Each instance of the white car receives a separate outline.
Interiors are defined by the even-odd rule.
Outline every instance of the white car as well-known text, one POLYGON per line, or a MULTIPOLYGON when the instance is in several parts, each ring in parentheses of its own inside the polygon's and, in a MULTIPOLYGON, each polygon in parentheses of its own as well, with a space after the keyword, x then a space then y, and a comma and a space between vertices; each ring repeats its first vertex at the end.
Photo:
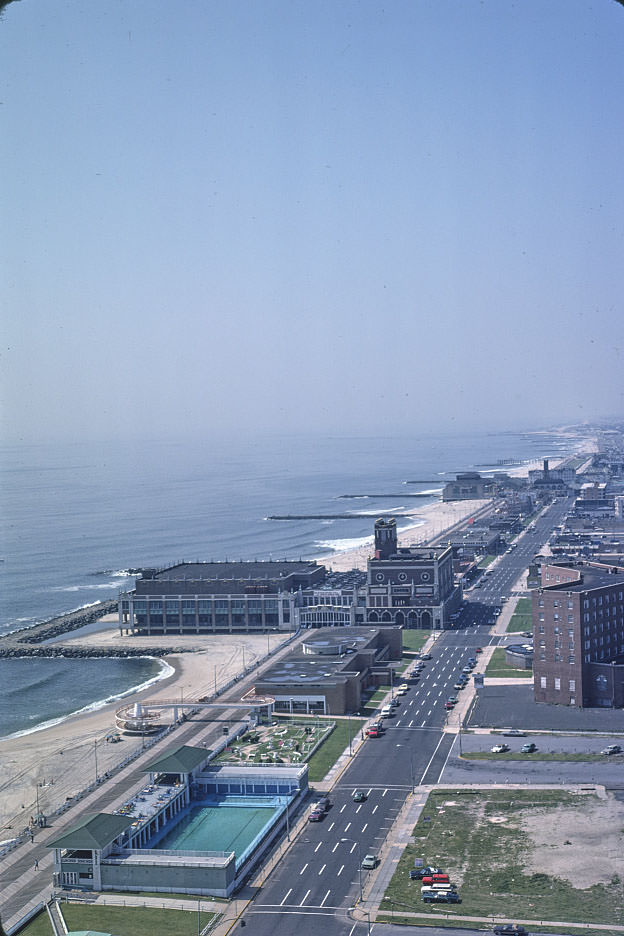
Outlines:
POLYGON ((491 748, 491 752, 497 754, 501 753, 505 753, 509 751, 509 747, 506 743, 503 743, 495 745, 491 748))

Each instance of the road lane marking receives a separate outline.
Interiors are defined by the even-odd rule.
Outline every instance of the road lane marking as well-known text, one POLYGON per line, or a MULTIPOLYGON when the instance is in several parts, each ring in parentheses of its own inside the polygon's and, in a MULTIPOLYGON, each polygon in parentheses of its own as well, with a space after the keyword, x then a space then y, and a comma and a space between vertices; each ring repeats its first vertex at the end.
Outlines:
POLYGON ((365 831, 368 825, 366 822, 361 831, 361 833, 362 835, 365 831))
POLYGON ((320 905, 320 907, 323 907, 328 897, 331 892, 331 890, 328 890, 320 905))
POLYGON ((351 822, 349 822, 346 826, 344 830, 344 832, 347 832, 351 825, 351 822))
POLYGON ((359 804, 356 810, 356 815, 359 812, 362 807, 362 804, 359 804))
POLYGON ((335 824, 335 823, 333 820, 331 824, 328 828, 328 832, 331 831, 335 824))
POLYGON ((308 866, 308 863, 306 863, 302 868, 300 871, 300 875, 303 875, 308 866))
POLYGON ((314 853, 316 853, 318 851, 322 844, 322 841, 320 841, 317 845, 315 849, 314 848, 314 853))
POLYGON ((332 850, 332 854, 333 853, 338 849, 340 842, 337 842, 332 850))
POLYGON ((369 797, 371 795, 372 791, 372 787, 368 789, 367 793, 367 797, 369 797))
POLYGON ((382 796, 383 798, 387 794, 388 790, 386 787, 383 791, 382 796))
POLYGON ((318 873, 320 877, 322 874, 326 867, 326 864, 323 864, 323 865, 319 871, 318 873))
POLYGON ((300 907, 304 905, 305 901, 311 892, 311 889, 309 889, 305 895, 303 899, 299 905, 300 907))
POLYGON ((380 804, 378 804, 373 808, 372 813, 374 815, 378 808, 378 805, 380 804))
POLYGON ((346 805, 347 805, 345 802, 340 810, 340 814, 341 813, 346 809, 346 805))
POLYGON ((350 854, 352 854, 354 850, 358 847, 358 843, 356 842, 354 842, 351 849, 350 850, 350 854))
POLYGON ((340 876, 345 867, 343 863, 340 868, 338 872, 337 871, 337 876, 340 876))
POLYGON ((290 888, 284 897, 280 904, 280 906, 283 906, 289 896, 292 892, 292 888, 290 888))

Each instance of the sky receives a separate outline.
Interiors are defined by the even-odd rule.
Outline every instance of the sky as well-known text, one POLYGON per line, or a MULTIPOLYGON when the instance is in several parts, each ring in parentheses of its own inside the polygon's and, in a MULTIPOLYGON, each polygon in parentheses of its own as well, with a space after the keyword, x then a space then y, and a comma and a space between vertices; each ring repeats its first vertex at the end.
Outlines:
POLYGON ((218 433, 387 433, 528 428, 624 415, 624 236, 623 7, 614 0, 389 0, 23 0, 8 5, 0 19, 0 249, 2 436, 12 441, 206 437, 218 433))

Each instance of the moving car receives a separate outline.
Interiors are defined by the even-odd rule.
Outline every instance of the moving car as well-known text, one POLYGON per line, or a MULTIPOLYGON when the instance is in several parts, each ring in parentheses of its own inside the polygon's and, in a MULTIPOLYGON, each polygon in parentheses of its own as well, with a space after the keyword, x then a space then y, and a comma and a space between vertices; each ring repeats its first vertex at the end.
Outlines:
POLYGON ((361 790, 357 789, 352 792, 352 798, 354 802, 358 803, 366 801, 367 797, 366 793, 361 790))
POLYGON ((603 749, 600 753, 603 755, 611 755, 621 753, 621 747, 616 744, 612 744, 603 749))
POLYGON ((521 753, 532 753, 538 750, 536 744, 530 742, 525 744, 521 748, 521 753))
POLYGON ((501 753, 507 753, 510 749, 508 745, 504 743, 500 744, 495 745, 491 748, 491 752, 496 754, 501 753))
POLYGON ((361 868, 367 870, 372 870, 376 868, 379 862, 379 860, 377 856, 373 854, 367 854, 362 861, 361 868))

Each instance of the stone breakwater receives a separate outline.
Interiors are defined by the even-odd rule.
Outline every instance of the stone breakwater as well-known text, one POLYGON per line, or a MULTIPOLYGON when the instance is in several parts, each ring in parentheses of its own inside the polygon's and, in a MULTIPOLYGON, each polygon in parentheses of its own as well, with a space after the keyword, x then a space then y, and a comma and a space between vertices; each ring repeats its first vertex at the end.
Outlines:
POLYGON ((117 610, 117 601, 107 600, 93 606, 64 614, 42 623, 13 633, 0 638, 0 659, 33 657, 42 658, 98 658, 163 657, 173 653, 177 654, 190 652, 188 647, 98 647, 86 645, 57 643, 41 646, 44 642, 79 629, 117 610))
POLYGON ((0 659, 33 657, 42 658, 99 658, 110 657, 119 658, 142 657, 163 657, 172 654, 178 654, 192 652, 191 648, 185 647, 144 647, 138 648, 92 647, 88 646, 55 644, 47 647, 37 647, 27 646, 14 642, 3 641, 0 645, 0 659))
POLYGON ((115 612, 118 606, 116 600, 107 600, 83 609, 66 613, 41 623, 7 635, 4 639, 27 644, 40 643, 80 628, 96 621, 107 614, 115 612))

